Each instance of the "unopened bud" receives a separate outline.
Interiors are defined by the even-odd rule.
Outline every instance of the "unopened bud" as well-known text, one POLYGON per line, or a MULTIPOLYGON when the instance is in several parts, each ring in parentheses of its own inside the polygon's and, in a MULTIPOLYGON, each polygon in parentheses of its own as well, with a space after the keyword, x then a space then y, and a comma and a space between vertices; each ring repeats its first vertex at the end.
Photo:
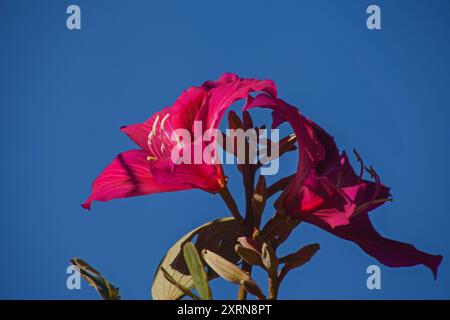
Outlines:
POLYGON ((234 283, 239 284, 243 281, 250 281, 251 279, 247 273, 243 271, 237 266, 224 258, 209 250, 205 249, 202 252, 202 256, 206 263, 219 275, 226 280, 234 283))
POLYGON ((315 243, 303 247, 296 252, 288 255, 280 259, 280 262, 283 263, 290 269, 296 268, 301 266, 311 260, 311 259, 317 252, 320 248, 320 244, 315 243))
POLYGON ((242 259, 246 262, 251 265, 263 265, 262 262, 261 254, 258 252, 252 249, 246 248, 238 244, 238 245, 235 246, 235 250, 242 259))
POLYGON ((276 256, 274 249, 267 243, 263 243, 262 248, 262 261, 267 270, 270 275, 275 275, 277 274, 279 262, 276 256))
POLYGON ((262 291, 259 287, 253 280, 249 281, 243 281, 245 280, 241 281, 241 285, 245 288, 246 291, 255 296, 259 299, 261 300, 265 300, 266 298, 262 291))

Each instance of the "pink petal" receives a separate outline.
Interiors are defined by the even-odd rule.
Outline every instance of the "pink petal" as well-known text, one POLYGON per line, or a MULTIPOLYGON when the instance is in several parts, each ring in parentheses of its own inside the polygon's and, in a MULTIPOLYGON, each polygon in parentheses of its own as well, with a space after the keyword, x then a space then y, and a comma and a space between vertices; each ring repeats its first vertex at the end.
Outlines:
POLYGON ((277 127, 282 123, 287 121, 291 125, 299 143, 299 162, 295 178, 288 188, 293 191, 289 193, 286 201, 291 201, 300 188, 302 181, 306 178, 310 171, 316 167, 317 163, 325 157, 324 149, 314 135, 313 126, 314 124, 300 113, 297 108, 280 99, 274 98, 264 94, 260 94, 254 98, 249 97, 243 111, 256 107, 269 108, 273 110, 273 122, 272 127, 277 127))
POLYGON ((151 126, 147 123, 137 123, 139 124, 135 124, 121 127, 121 131, 123 132, 133 141, 143 150, 149 152, 148 145, 148 136, 151 131, 151 126))
POLYGON ((419 250, 412 245, 385 238, 378 233, 373 226, 369 218, 367 213, 363 213, 351 219, 351 224, 338 227, 333 229, 322 221, 312 216, 306 221, 315 225, 341 238, 351 241, 355 243, 368 254, 376 259, 380 262, 390 267, 408 267, 423 264, 432 271, 435 278, 437 277, 437 271, 442 259, 442 255, 432 255, 419 250))
POLYGON ((240 78, 236 74, 226 73, 217 80, 215 81, 204 82, 203 86, 210 88, 208 98, 196 118, 198 120, 202 120, 207 128, 218 128, 221 120, 227 108, 231 106, 236 101, 247 97, 252 92, 263 91, 274 97, 278 96, 275 83, 271 80, 246 79, 240 78))
POLYGON ((208 192, 215 193, 222 189, 224 185, 224 178, 222 169, 220 165, 200 164, 180 164, 174 165, 171 159, 162 159, 160 160, 156 160, 152 162, 151 169, 152 174, 157 181, 162 184, 186 189, 193 188, 198 188, 208 192))
POLYGON ((151 174, 149 168, 149 164, 146 153, 140 150, 131 150, 120 154, 107 166, 95 180, 92 185, 92 193, 85 203, 82 204, 83 208, 90 209, 92 201, 108 201, 112 199, 124 198, 155 193, 188 189, 188 186, 169 186, 158 183, 151 174))
POLYGON ((276 96, 275 84, 271 80, 241 79, 236 75, 227 73, 215 81, 208 81, 197 87, 192 87, 184 91, 172 106, 165 108, 161 111, 156 113, 149 119, 143 123, 122 127, 122 131, 126 133, 133 141, 149 155, 158 159, 152 162, 152 171, 154 176, 160 183, 175 186, 187 186, 199 188, 211 192, 218 192, 223 186, 224 178, 221 166, 204 164, 200 165, 175 165, 171 162, 170 155, 174 142, 170 140, 171 134, 175 129, 184 128, 193 134, 193 125, 195 120, 201 121, 203 125, 203 132, 212 128, 217 128, 224 113, 231 104, 237 100, 247 97, 250 92, 257 91, 263 91, 276 96))

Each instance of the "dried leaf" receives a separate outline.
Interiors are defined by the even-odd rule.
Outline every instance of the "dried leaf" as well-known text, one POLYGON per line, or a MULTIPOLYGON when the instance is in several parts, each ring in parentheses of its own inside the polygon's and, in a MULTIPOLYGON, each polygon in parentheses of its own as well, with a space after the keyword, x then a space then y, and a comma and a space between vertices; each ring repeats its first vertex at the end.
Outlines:
POLYGON ((194 300, 200 300, 200 298, 193 293, 188 289, 181 285, 180 285, 162 266, 160 270, 161 270, 164 276, 169 282, 175 286, 180 290, 186 295, 190 297, 194 300))
MULTIPOLYGON (((240 259, 234 250, 234 246, 241 231, 241 225, 234 218, 228 217, 209 222, 189 232, 177 241, 169 250, 161 262, 155 274, 152 287, 152 297, 156 300, 177 300, 184 296, 184 293, 166 279, 160 267, 165 268, 175 281, 189 290, 193 288, 193 281, 181 251, 184 244, 191 241, 196 237, 195 245, 199 252, 203 249, 207 249, 214 250, 231 261, 236 262, 240 259)), ((213 272, 208 272, 209 281, 218 276, 213 272)))
POLYGON ((94 287, 101 297, 105 300, 119 300, 120 296, 119 289, 110 283, 96 270, 83 260, 79 258, 74 258, 70 260, 71 264, 75 266, 77 270, 84 279, 93 287, 94 287))

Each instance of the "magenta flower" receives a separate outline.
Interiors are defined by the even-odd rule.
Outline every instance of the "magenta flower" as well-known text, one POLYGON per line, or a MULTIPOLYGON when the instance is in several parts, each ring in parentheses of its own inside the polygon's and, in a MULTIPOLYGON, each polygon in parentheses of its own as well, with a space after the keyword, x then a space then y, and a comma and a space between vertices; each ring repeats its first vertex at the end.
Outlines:
POLYGON ((288 186, 277 201, 276 207, 279 214, 286 214, 317 226, 341 238, 354 242, 368 254, 387 266, 394 267, 404 267, 422 264, 428 267, 436 278, 438 267, 442 259, 442 255, 432 255, 418 250, 412 245, 385 238, 378 233, 371 223, 368 213, 390 199, 389 188, 382 184, 378 176, 372 168, 368 169, 375 181, 369 181, 362 178, 364 170, 361 158, 357 155, 361 165, 361 172, 357 175, 354 171, 345 152, 340 153, 332 137, 316 124, 299 113, 298 109, 279 99, 262 94, 254 98, 250 98, 247 102, 245 109, 260 107, 273 109, 274 127, 286 121, 291 124, 299 142, 299 162, 297 172, 288 186))
MULTIPOLYGON (((227 108, 233 103, 248 96, 250 92, 263 91, 273 97, 277 96, 275 84, 270 80, 242 79, 233 74, 225 74, 215 81, 208 81, 197 87, 192 87, 182 93, 172 106, 165 108, 143 123, 126 126, 120 129, 138 145, 139 149, 126 151, 118 155, 101 173, 92 184, 92 194, 82 206, 86 209, 90 209, 92 201, 108 201, 112 199, 197 188, 213 193, 219 192, 225 185, 225 177, 220 163, 206 164, 174 164, 171 158, 171 152, 174 146, 182 141, 172 141, 171 136, 175 129, 186 129, 194 135, 193 121, 201 121, 203 132, 209 129, 216 129, 227 108)), ((193 148, 195 142, 191 142, 193 148)))
MULTIPOLYGON (((301 222, 312 224, 338 237, 351 241, 380 262, 391 267, 405 267, 423 264, 431 270, 436 279, 442 255, 432 255, 419 250, 412 245, 385 238, 375 231, 368 213, 391 199, 390 188, 383 184, 374 169, 365 167, 359 154, 354 151, 360 166, 359 173, 355 172, 346 153, 339 150, 332 136, 314 122, 301 114, 297 108, 278 98, 275 84, 270 80, 243 79, 233 74, 225 74, 215 81, 210 81, 184 91, 174 104, 159 111, 145 122, 120 128, 139 148, 121 153, 101 172, 92 185, 91 195, 82 206, 89 210, 93 201, 108 201, 112 199, 197 188, 214 194, 219 193, 233 216, 214 220, 195 228, 177 241, 163 258, 154 277, 151 295, 156 299, 180 299, 184 294, 194 299, 212 299, 208 281, 213 278, 210 272, 205 272, 205 262, 210 271, 239 286, 238 299, 244 300, 249 293, 260 299, 277 299, 280 284, 288 273, 310 261, 320 248, 319 243, 312 243, 284 256, 279 256, 278 249, 301 222), (245 211, 241 210, 228 189, 217 145, 237 160, 245 194, 245 211), (264 177, 266 160, 278 160, 284 153, 298 149, 299 154, 296 172, 269 185, 264 177), (295 132, 277 142, 278 133, 268 140, 266 126, 255 126, 248 110, 257 107, 272 109, 272 130, 287 121, 295 132), (232 111, 227 120, 232 131, 221 132, 218 128, 224 113, 234 102, 246 98, 242 119, 232 111), (260 266, 268 277, 267 296, 251 275, 252 269, 260 266), (268 199, 281 191, 274 204, 277 213, 265 223, 262 219, 268 199), (363 178, 365 170, 370 174, 371 179, 363 178), (252 92, 261 92, 254 97, 252 92)), ((96 287, 104 299, 117 299, 119 295, 117 290, 111 294, 111 285, 84 262, 83 276, 91 283, 93 278, 101 280, 96 287)))

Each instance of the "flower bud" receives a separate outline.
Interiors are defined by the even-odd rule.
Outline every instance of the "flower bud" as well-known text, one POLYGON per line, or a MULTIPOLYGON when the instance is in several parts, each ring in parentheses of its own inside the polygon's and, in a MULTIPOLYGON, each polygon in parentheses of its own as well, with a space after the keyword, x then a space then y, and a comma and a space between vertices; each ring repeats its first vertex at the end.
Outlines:
POLYGON ((259 287, 253 280, 251 281, 246 281, 243 280, 242 279, 241 284, 245 289, 246 291, 255 296, 259 299, 261 300, 265 300, 266 298, 262 291, 259 287))
POLYGON ((202 252, 202 256, 206 263, 219 275, 226 280, 237 284, 241 284, 241 281, 250 281, 251 279, 249 275, 234 264, 213 252, 209 250, 205 249, 202 252))
POLYGON ((277 274, 279 262, 276 256, 274 249, 267 243, 263 243, 262 248, 262 260, 263 264, 266 268, 270 276, 271 275, 275 275, 277 274))
POLYGON ((246 262, 251 265, 263 265, 261 255, 260 253, 252 249, 246 248, 238 244, 238 245, 235 246, 235 250, 238 255, 246 262))

